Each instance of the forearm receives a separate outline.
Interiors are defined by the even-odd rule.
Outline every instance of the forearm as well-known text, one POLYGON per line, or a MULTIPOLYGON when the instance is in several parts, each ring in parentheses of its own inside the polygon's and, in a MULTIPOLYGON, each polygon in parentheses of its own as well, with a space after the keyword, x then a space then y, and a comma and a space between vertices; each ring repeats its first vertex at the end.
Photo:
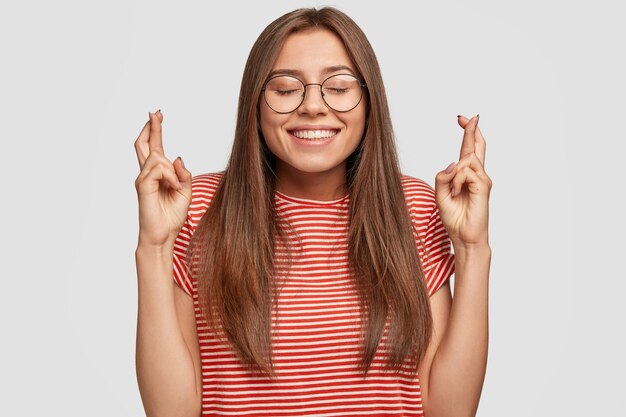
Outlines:
POLYGON ((174 286, 172 274, 172 249, 166 250, 148 249, 139 245, 135 253, 138 279, 138 310, 136 352, 136 368, 139 387, 145 411, 148 417, 169 416, 191 416, 197 413, 194 407, 197 401, 195 374, 193 362, 178 322, 174 297, 174 286))
POLYGON ((488 346, 488 290, 491 249, 487 246, 468 248, 455 245, 455 272, 454 295, 447 328, 433 359, 430 372, 428 392, 428 407, 430 412, 426 413, 426 417, 453 417, 474 416, 478 406, 486 370, 488 346))

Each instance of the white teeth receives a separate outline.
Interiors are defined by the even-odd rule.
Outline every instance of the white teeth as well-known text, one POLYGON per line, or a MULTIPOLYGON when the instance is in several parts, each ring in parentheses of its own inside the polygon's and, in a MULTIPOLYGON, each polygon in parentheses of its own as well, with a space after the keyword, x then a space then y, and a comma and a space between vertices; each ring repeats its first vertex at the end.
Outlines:
POLYGON ((302 139, 315 139, 326 138, 331 137, 337 134, 337 130, 298 130, 290 132, 295 136, 302 139))

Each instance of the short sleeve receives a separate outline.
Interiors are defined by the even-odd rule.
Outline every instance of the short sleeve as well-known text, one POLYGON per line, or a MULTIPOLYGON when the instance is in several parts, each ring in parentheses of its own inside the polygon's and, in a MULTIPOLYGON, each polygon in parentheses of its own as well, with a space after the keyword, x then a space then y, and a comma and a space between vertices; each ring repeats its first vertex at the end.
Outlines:
POLYGON ((423 180, 406 175, 402 176, 402 184, 413 228, 422 269, 429 296, 433 295, 450 277, 454 273, 455 263, 455 257, 451 251, 452 247, 451 241, 441 219, 435 198, 435 189, 423 180))
POLYGON ((208 173, 199 175, 192 177, 192 200, 189 207, 187 217, 180 231, 175 240, 173 252, 173 275, 175 283, 190 296, 193 296, 195 289, 191 274, 186 259, 187 253, 192 236, 202 217, 208 208, 217 189, 222 177, 222 173, 208 173))
POLYGON ((173 252, 173 276, 176 284, 191 297, 193 293, 193 287, 188 266, 186 260, 186 255, 192 235, 191 221, 189 213, 186 220, 175 241, 173 252))
POLYGON ((432 296, 451 276, 454 272, 455 268, 455 257, 451 250, 452 247, 450 239, 441 219, 438 207, 435 204, 431 215, 427 224, 424 240, 425 256, 426 259, 422 260, 422 265, 429 296, 432 296))

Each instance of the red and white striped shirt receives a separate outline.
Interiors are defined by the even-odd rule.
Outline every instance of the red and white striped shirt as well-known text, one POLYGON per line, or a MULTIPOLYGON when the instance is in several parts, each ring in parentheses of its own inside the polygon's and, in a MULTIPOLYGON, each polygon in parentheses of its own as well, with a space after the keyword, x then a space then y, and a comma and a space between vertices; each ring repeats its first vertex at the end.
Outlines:
MULTIPOLYGON (((358 294, 348 272, 348 196, 332 201, 318 201, 291 197, 275 191, 276 214, 288 220, 299 237, 301 250, 293 252, 288 276, 275 277, 283 282, 272 318, 272 347, 276 376, 274 380, 252 374, 241 364, 234 350, 201 320, 198 302, 197 282, 192 282, 185 260, 185 254, 192 234, 209 205, 223 173, 196 175, 192 181, 192 199, 187 219, 176 240, 173 259, 175 281, 194 300, 202 368, 202 415, 325 416, 422 416, 422 409, 419 378, 406 373, 394 374, 386 365, 384 336, 366 378, 359 369, 362 348, 360 336, 361 332, 360 305, 358 294)), ((422 180, 403 175, 402 183, 406 201, 414 227, 417 247, 422 264, 429 295, 434 294, 454 272, 454 256, 448 235, 441 221, 434 197, 434 189, 422 180)), ((286 262, 285 247, 277 242, 275 260, 277 269, 286 262)))

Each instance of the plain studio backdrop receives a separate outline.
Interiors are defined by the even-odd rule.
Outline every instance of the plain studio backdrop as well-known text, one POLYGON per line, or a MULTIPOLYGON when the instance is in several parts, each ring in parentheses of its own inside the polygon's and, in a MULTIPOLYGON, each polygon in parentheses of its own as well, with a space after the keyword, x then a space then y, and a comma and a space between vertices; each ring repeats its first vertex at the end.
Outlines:
POLYGON ((434 184, 434 175, 459 157, 462 133, 455 116, 478 114, 487 145, 485 169, 494 181, 490 202, 490 241, 493 252, 490 277, 490 345, 488 366, 478 416, 625 416, 624 268, 624 129, 626 88, 624 54, 625 26, 620 2, 549 2, 451 1, 412 3, 345 1, 329 3, 293 2, 207 2, 123 1, 93 2, 61 0, 3 3, 0 13, 0 132, 2 155, 2 263, 0 371, 2 416, 143 416, 134 363, 137 306, 137 283, 134 256, 139 227, 134 181, 139 171, 133 144, 150 111, 161 108, 164 114, 164 148, 171 161, 180 155, 194 175, 224 169, 232 144, 240 80, 249 50, 262 29, 277 17, 298 7, 332 5, 348 13, 364 30, 377 54, 386 85, 403 172, 434 184))

